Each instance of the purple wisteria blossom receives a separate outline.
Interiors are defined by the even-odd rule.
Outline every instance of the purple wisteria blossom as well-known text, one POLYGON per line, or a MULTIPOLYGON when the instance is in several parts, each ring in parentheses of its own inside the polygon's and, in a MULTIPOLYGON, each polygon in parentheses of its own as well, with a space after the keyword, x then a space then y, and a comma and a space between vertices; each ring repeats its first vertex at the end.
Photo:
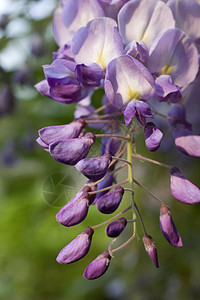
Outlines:
POLYGON ((106 272, 108 268, 110 263, 111 257, 108 251, 105 251, 105 252, 101 254, 93 261, 88 265, 84 272, 83 276, 86 278, 90 280, 95 279, 101 276, 106 272))
POLYGON ((56 259, 59 263, 64 264, 68 264, 76 261, 79 260, 87 254, 90 248, 91 244, 92 237, 94 232, 92 228, 91 227, 87 227, 84 231, 73 240, 61 250, 56 259))
MULTIPOLYGON (((82 221, 87 222, 88 211, 101 212, 106 220, 98 221, 99 212, 93 226, 89 226, 58 253, 57 261, 62 264, 72 263, 84 257, 89 251, 93 233, 97 228, 105 226, 106 235, 114 240, 110 242, 104 252, 91 262, 86 268, 83 275, 90 280, 98 278, 106 272, 113 254, 117 257, 118 250, 126 246, 140 235, 136 223, 140 222, 144 233, 143 242, 147 253, 156 267, 158 267, 157 249, 146 225, 137 203, 138 194, 134 192, 135 184, 160 204, 160 229, 166 240, 174 247, 182 247, 182 239, 174 224, 169 207, 142 184, 143 176, 137 176, 138 165, 134 164, 135 158, 140 162, 139 168, 143 167, 145 161, 153 163, 149 174, 147 168, 144 172, 139 169, 139 174, 146 174, 151 176, 155 164, 170 169, 170 182, 168 188, 178 201, 188 204, 200 203, 200 190, 181 173, 179 167, 173 167, 153 157, 148 157, 142 152, 148 150, 157 154, 163 150, 163 144, 168 142, 168 159, 172 157, 174 149, 177 156, 177 163, 190 165, 193 161, 184 161, 178 150, 195 160, 200 157, 199 114, 199 77, 200 3, 194 0, 162 0, 62 0, 54 14, 53 25, 54 36, 59 47, 53 54, 53 62, 42 66, 45 78, 34 86, 43 95, 63 104, 63 109, 67 109, 67 105, 73 104, 74 121, 68 124, 47 126, 39 130, 38 144, 42 147, 58 162, 73 166, 88 179, 76 195, 59 210, 56 216, 58 222, 67 227, 78 225, 82 221), (122 244, 119 236, 126 237, 127 232, 132 233, 122 244), (128 196, 130 204, 124 209, 124 204, 128 196), (132 208, 131 220, 125 215, 132 208), (193 119, 192 109, 195 105, 196 115, 193 119), (113 243, 116 239, 119 244, 114 249, 113 243), (118 180, 119 173, 123 176, 123 181, 118 180), (129 229, 129 222, 133 224, 133 229, 129 229), (146 150, 141 148, 142 143, 146 145, 146 150), (134 178, 140 177, 139 182, 134 178), (90 150, 95 142, 95 147, 90 150)), ((76 177, 76 184, 80 183, 76 177)))
POLYGON ((160 210, 160 226, 162 233, 166 239, 171 245, 175 247, 179 247, 183 245, 181 237, 176 228, 171 216, 171 213, 168 207, 164 205, 163 205, 160 210))
POLYGON ((94 181, 101 179, 106 173, 108 169, 108 167, 111 161, 112 160, 111 155, 107 154, 103 155, 103 156, 95 158, 88 158, 80 160, 76 165, 76 168, 84 175, 91 180, 94 181))
POLYGON ((66 164, 70 165, 74 165, 87 156, 91 147, 95 141, 95 135, 89 132, 83 136, 83 137, 57 141, 54 142, 49 145, 49 151, 51 156, 57 161, 66 164))
POLYGON ((115 221, 114 221, 107 226, 106 228, 106 232, 107 236, 114 238, 119 236, 121 233, 125 228, 127 224, 127 222, 126 218, 122 217, 123 218, 120 218, 115 221))
POLYGON ((114 212, 118 207, 119 206, 123 196, 124 192, 124 191, 123 187, 119 186, 114 189, 114 190, 107 193, 99 198, 98 199, 96 203, 97 207, 99 211, 105 214, 110 214, 114 212))
POLYGON ((153 240, 151 236, 147 235, 146 234, 143 238, 143 242, 145 247, 145 249, 147 252, 152 261, 155 266, 156 267, 158 268, 159 266, 158 261, 157 252, 154 241, 153 240))

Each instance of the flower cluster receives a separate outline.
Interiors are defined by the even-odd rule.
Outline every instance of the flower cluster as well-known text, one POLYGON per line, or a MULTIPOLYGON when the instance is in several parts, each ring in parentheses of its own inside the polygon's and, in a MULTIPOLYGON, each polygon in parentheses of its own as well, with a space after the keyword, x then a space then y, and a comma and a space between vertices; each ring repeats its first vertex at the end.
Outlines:
POLYGON ((130 222, 133 226, 132 236, 118 248, 112 249, 113 241, 106 250, 88 265, 84 272, 84 277, 91 279, 97 278, 105 273, 115 252, 125 246, 135 238, 138 220, 144 232, 143 240, 144 246, 154 265, 158 267, 157 251, 152 237, 148 234, 134 196, 134 183, 147 192, 160 204, 160 227, 164 237, 174 247, 182 247, 182 239, 173 221, 169 207, 149 191, 133 177, 133 158, 151 162, 170 169, 171 182, 170 186, 172 195, 179 201, 189 204, 200 203, 200 190, 184 176, 178 168, 142 156, 136 152, 135 133, 143 129, 145 145, 149 151, 156 151, 160 146, 163 134, 154 121, 158 115, 166 119, 168 128, 172 131, 176 148, 189 156, 200 157, 200 137, 193 132, 191 124, 187 121, 185 113, 192 90, 197 83, 199 64, 198 42, 200 37, 200 3, 194 0, 187 1, 172 0, 166 1, 146 0, 62 0, 54 15, 53 24, 54 35, 59 48, 53 55, 53 64, 43 66, 45 79, 35 85, 38 91, 42 94, 64 104, 77 103, 73 121, 69 124, 46 127, 39 130, 39 137, 37 141, 55 160, 61 163, 75 166, 88 180, 78 193, 58 211, 56 218, 59 223, 67 227, 77 225, 87 217, 89 207, 94 204, 101 214, 112 214, 119 208, 125 192, 130 194, 130 206, 113 216, 103 223, 88 227, 58 253, 57 261, 62 264, 69 264, 82 258, 88 253, 94 232, 97 228, 106 224, 105 232, 108 237, 116 239, 130 222), (105 90, 101 107, 93 107, 91 97, 97 89, 105 90), (95 142, 101 138, 101 156, 87 158, 88 153, 95 142), (122 182, 116 182, 115 175, 127 167, 127 179, 122 182), (162 115, 158 109, 163 106, 163 102, 168 103, 168 113, 162 115), (132 219, 128 220, 121 215, 132 209, 132 219), (94 129, 101 130, 100 134, 93 133, 94 129), (92 132, 86 131, 89 126, 92 132))

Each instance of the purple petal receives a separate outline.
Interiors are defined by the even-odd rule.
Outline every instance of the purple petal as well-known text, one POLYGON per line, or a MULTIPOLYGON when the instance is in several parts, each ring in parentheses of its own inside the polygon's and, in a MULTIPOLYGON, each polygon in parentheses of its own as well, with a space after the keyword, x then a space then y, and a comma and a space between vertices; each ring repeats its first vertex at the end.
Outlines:
POLYGON ((125 123, 126 126, 130 126, 130 125, 132 122, 132 120, 136 113, 135 104, 136 100, 134 99, 130 101, 126 107, 124 111, 124 115, 125 123))
POLYGON ((179 247, 183 245, 182 242, 180 235, 177 230, 171 216, 171 213, 167 206, 162 206, 160 210, 160 226, 162 233, 166 239, 171 245, 175 247, 179 247))
POLYGON ((51 88, 50 91, 50 96, 55 100, 62 103, 68 104, 75 103, 81 100, 86 97, 89 91, 87 89, 83 88, 78 84, 74 83, 76 84, 62 85, 57 85, 51 88))
POLYGON ((50 90, 47 80, 43 80, 39 82, 34 86, 40 93, 40 94, 45 96, 50 97, 50 90))
POLYGON ((92 236, 94 232, 92 228, 91 227, 87 227, 84 231, 73 240, 61 250, 56 259, 59 263, 64 264, 68 264, 76 261, 79 260, 87 254, 90 248, 91 244, 92 236))
POLYGON ((198 72, 199 67, 198 60, 198 52, 195 46, 181 30, 176 28, 168 30, 156 38, 153 43, 150 49, 149 54, 148 67, 151 72, 160 75, 170 75, 172 79, 174 84, 180 87, 187 87, 195 78, 198 72))
POLYGON ((178 149, 182 152, 190 156, 199 157, 200 157, 200 136, 193 133, 193 131, 187 128, 180 125, 177 125, 175 129, 174 130, 174 134, 175 144, 178 149))
POLYGON ((158 261, 157 252, 154 241, 153 240, 151 236, 147 235, 143 237, 143 242, 145 247, 145 251, 146 250, 154 265, 158 268, 159 266, 158 261))
POLYGON ((141 125, 145 126, 146 124, 146 118, 154 118, 151 112, 151 110, 150 106, 146 103, 142 101, 136 101, 135 103, 136 113, 136 117, 138 121, 139 121, 141 125))
POLYGON ((40 137, 36 139, 37 143, 41 146, 46 150, 48 151, 49 147, 49 145, 47 145, 47 144, 43 142, 43 141, 40 137))
POLYGON ((105 176, 106 173, 109 165, 111 161, 111 156, 108 154, 103 155, 103 156, 95 158, 88 158, 80 160, 76 165, 76 168, 84 175, 91 180, 94 181, 98 180, 105 176))
POLYGON ((69 60, 74 62, 74 58, 73 54, 71 50, 71 46, 68 44, 66 44, 62 46, 55 52, 53 52, 53 60, 60 59, 64 59, 69 60))
POLYGON ((106 251, 100 255, 93 261, 88 265, 83 274, 84 277, 90 280, 92 280, 97 278, 103 275, 107 270, 109 266, 111 258, 108 251, 106 251))
POLYGON ((200 30, 199 32, 200 24, 200 20, 199 15, 200 17, 200 3, 197 2, 199 1, 186 1, 168 0, 168 5, 171 9, 175 19, 176 23, 176 27, 181 29, 182 30, 195 41, 196 40, 200 39, 200 30))
POLYGON ((83 193, 80 197, 75 200, 74 199, 70 201, 62 207, 56 216, 56 220, 61 224, 68 227, 73 226, 82 222, 86 217, 88 212, 89 204, 89 200, 90 196, 87 192, 83 192, 83 193))
POLYGON ((103 71, 99 65, 95 63, 94 63, 87 66, 83 64, 81 64, 77 65, 75 69, 75 73, 74 73, 76 77, 83 85, 84 86, 89 88, 90 87, 96 87, 100 86, 101 82, 101 78, 102 79, 104 74, 103 71))
POLYGON ((118 237, 125 228, 127 224, 127 222, 126 218, 122 217, 123 218, 120 218, 116 220, 109 224, 106 228, 106 232, 107 236, 108 236, 113 238, 118 237))
POLYGON ((142 39, 149 48, 152 42, 156 36, 170 28, 174 28, 174 19, 171 11, 168 6, 164 3, 160 1, 154 0, 137 0, 133 1, 130 1, 125 4, 120 11, 118 15, 119 30, 125 45, 134 40, 140 42, 142 39))
POLYGON ((84 26, 91 20, 95 18, 103 17, 105 15, 103 10, 97 0, 81 0, 83 1, 75 0, 70 0, 66 1, 62 1, 60 7, 56 11, 54 15, 53 25, 53 29, 56 41, 60 46, 67 43, 70 43, 72 38, 74 34, 80 27, 84 26))
POLYGON ((152 122, 149 122, 145 127, 145 144, 148 150, 151 151, 156 151, 160 146, 161 140, 163 136, 163 133, 158 129, 156 127, 152 122))
POLYGON ((141 62, 141 63, 146 64, 148 60, 149 55, 149 51, 145 43, 142 41, 139 43, 134 40, 133 40, 125 47, 124 51, 126 55, 129 55, 135 58, 141 62))
POLYGON ((51 156, 57 161, 65 164, 74 165, 81 160, 87 156, 91 147, 95 141, 95 135, 91 133, 87 133, 84 137, 80 138, 69 139, 65 141, 57 141, 53 143, 49 146, 51 156))
MULTIPOLYGON (((102 155, 107 153, 108 154, 113 155, 111 156, 115 156, 115 155, 119 148, 121 144, 121 142, 118 138, 114 137, 103 137, 101 143, 101 153, 102 155)), ((116 133, 114 132, 110 132, 114 134, 116 133)), ((109 133, 108 131, 107 133, 109 133)))
POLYGON ((44 65, 43 67, 45 75, 50 87, 53 87, 58 84, 78 84, 77 80, 73 77, 73 73, 75 69, 76 66, 75 63, 69 60, 63 59, 55 59, 51 65, 44 65))
POLYGON ((74 121, 69 124, 65 125, 51 126, 43 128, 39 130, 39 135, 43 142, 47 144, 48 145, 56 141, 65 140, 75 138, 77 138, 80 134, 86 123, 85 123, 84 119, 79 119, 74 121))
POLYGON ((178 200, 184 203, 191 204, 195 204, 200 202, 200 192, 199 188, 192 183, 183 176, 183 175, 177 167, 175 167, 171 169, 171 181, 170 186, 172 195, 178 200))
POLYGON ((72 52, 74 53, 75 59, 77 63, 88 65, 94 63, 98 64, 104 70, 105 70, 109 62, 123 53, 123 46, 120 35, 117 30, 117 23, 113 19, 107 18, 99 18, 93 20, 88 23, 86 27, 80 28, 75 34, 72 41, 72 52))
POLYGON ((160 102, 165 101, 169 101, 173 103, 175 103, 181 100, 182 96, 180 92, 180 88, 176 85, 172 83, 171 76, 167 75, 162 75, 158 77, 157 77, 155 81, 156 83, 156 95, 158 99, 160 102))
POLYGON ((107 193, 99 198, 98 199, 96 203, 97 207, 99 211, 105 214, 110 214, 114 212, 118 207, 119 206, 122 199, 124 192, 124 190, 120 185, 113 190, 107 193))
POLYGON ((132 99, 143 100, 145 101, 150 99, 154 95, 155 91, 155 82, 151 74, 145 66, 140 62, 136 59, 132 58, 131 56, 124 55, 112 60, 109 64, 106 70, 105 80, 104 85, 106 95, 110 103, 115 107, 120 110, 125 108, 125 107, 132 99))

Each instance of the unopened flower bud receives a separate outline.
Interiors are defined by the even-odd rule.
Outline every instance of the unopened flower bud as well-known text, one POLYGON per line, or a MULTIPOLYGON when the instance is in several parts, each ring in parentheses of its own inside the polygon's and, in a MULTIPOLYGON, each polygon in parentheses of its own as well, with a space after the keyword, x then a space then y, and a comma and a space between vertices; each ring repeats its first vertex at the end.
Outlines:
POLYGON ((94 232, 92 228, 91 227, 87 227, 84 231, 73 240, 61 250, 56 259, 59 263, 64 264, 68 264, 76 261, 79 260, 87 254, 90 248, 91 244, 92 236, 94 232))
POLYGON ((107 193, 99 198, 98 199, 96 204, 99 211, 105 214, 109 214, 114 212, 118 207, 122 199, 124 192, 124 191, 123 187, 119 186, 113 190, 107 193))
POLYGON ((171 213, 167 206, 163 205, 160 210, 160 226, 162 233, 166 239, 171 245, 175 247, 179 247, 183 245, 182 242, 182 240, 176 228, 171 216, 171 213))
POLYGON ((43 128, 39 130, 39 136, 44 143, 48 145, 56 141, 61 141, 78 137, 85 125, 85 123, 84 119, 79 119, 74 121, 69 124, 65 125, 51 126, 43 128))
POLYGON ((70 165, 74 165, 87 156, 91 147, 95 141, 95 135, 91 133, 89 133, 84 136, 80 138, 68 139, 64 141, 57 141, 53 143, 49 146, 51 156, 57 161, 66 164, 70 165))
POLYGON ((170 186, 172 195, 178 200, 185 203, 190 204, 195 204, 200 202, 200 192, 199 188, 192 183, 183 176, 183 175, 177 167, 173 167, 170 172, 171 174, 171 181, 170 186))
POLYGON ((118 237, 125 228, 127 224, 127 222, 126 218, 122 217, 123 218, 120 218, 116 220, 109 224, 106 228, 106 233, 108 237, 112 237, 113 238, 118 237))
POLYGON ((145 247, 145 249, 147 252, 153 263, 157 268, 159 267, 157 255, 157 251, 155 245, 155 244, 151 236, 147 235, 146 234, 143 238, 143 242, 145 247))
POLYGON ((88 158, 80 160, 76 165, 76 168, 84 175, 91 180, 94 181, 98 180, 105 176, 106 173, 109 165, 111 161, 112 160, 111 155, 107 154, 103 155, 103 156, 95 158, 88 158))
POLYGON ((156 151, 160 146, 161 140, 163 136, 163 133, 153 124, 155 123, 149 122, 145 127, 145 144, 148 150, 151 151, 156 151))
POLYGON ((92 190, 88 187, 85 187, 82 194, 81 192, 79 197, 74 200, 73 197, 68 203, 63 206, 57 214, 56 216, 56 220, 63 225, 69 227, 69 226, 73 226, 82 222, 86 217, 88 212, 90 201, 90 196, 87 191, 92 190))
POLYGON ((83 276, 87 279, 92 280, 97 278, 101 276, 106 272, 108 268, 110 263, 111 257, 108 251, 107 250, 101 254, 87 266, 83 274, 83 276))

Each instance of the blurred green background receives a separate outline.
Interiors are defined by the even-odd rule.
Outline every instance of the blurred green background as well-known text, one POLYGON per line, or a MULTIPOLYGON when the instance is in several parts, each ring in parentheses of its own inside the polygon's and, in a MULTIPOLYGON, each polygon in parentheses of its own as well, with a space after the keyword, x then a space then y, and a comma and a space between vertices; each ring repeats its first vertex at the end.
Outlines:
MULTIPOLYGON (((169 171, 156 166, 135 161, 134 173, 136 178, 170 206, 175 223, 182 237, 184 247, 176 249, 169 245, 161 234, 159 226, 159 206, 141 190, 136 189, 136 200, 143 216, 149 234, 153 236, 158 250, 160 268, 156 269, 152 264, 144 249, 142 242, 135 240, 120 252, 115 254, 108 271, 104 276, 94 281, 88 281, 81 276, 85 267, 108 246, 109 240, 104 233, 104 228, 95 230, 91 249, 88 255, 80 261, 69 265, 59 265, 55 259, 60 250, 87 227, 101 222, 107 218, 96 211, 95 206, 90 207, 89 215, 83 223, 71 228, 65 228, 56 222, 55 216, 61 206, 73 196, 86 181, 73 167, 62 165, 53 160, 35 141, 38 129, 46 126, 64 124, 73 120, 74 105, 63 105, 38 94, 33 85, 44 78, 42 65, 52 62, 52 52, 57 50, 51 27, 52 14, 58 2, 53 0, 30 1, 26 0, 0 1, 0 64, 1 68, 0 87, 0 227, 0 299, 19 300, 60 300, 69 299, 73 300, 106 299, 150 300, 161 299, 200 299, 200 258, 200 224, 199 220, 200 210, 199 205, 190 206, 179 203, 171 196, 169 188, 169 171)), ((195 158, 188 158, 178 152, 169 142, 170 134, 166 131, 166 136, 163 141, 163 145, 157 153, 149 153, 144 146, 144 137, 142 132, 136 136, 137 151, 141 154, 173 165, 178 165, 187 178, 199 186, 199 160, 195 158)), ((132 234, 129 226, 118 243, 123 243, 132 234)), ((91 155, 99 155, 98 142, 91 155)), ((125 208, 129 201, 127 195, 121 208, 125 208)), ((99 101, 98 93, 93 101, 95 106, 99 101)), ((126 175, 122 173, 117 179, 123 180, 126 175)), ((139 235, 142 239, 142 233, 139 227, 139 235)))

